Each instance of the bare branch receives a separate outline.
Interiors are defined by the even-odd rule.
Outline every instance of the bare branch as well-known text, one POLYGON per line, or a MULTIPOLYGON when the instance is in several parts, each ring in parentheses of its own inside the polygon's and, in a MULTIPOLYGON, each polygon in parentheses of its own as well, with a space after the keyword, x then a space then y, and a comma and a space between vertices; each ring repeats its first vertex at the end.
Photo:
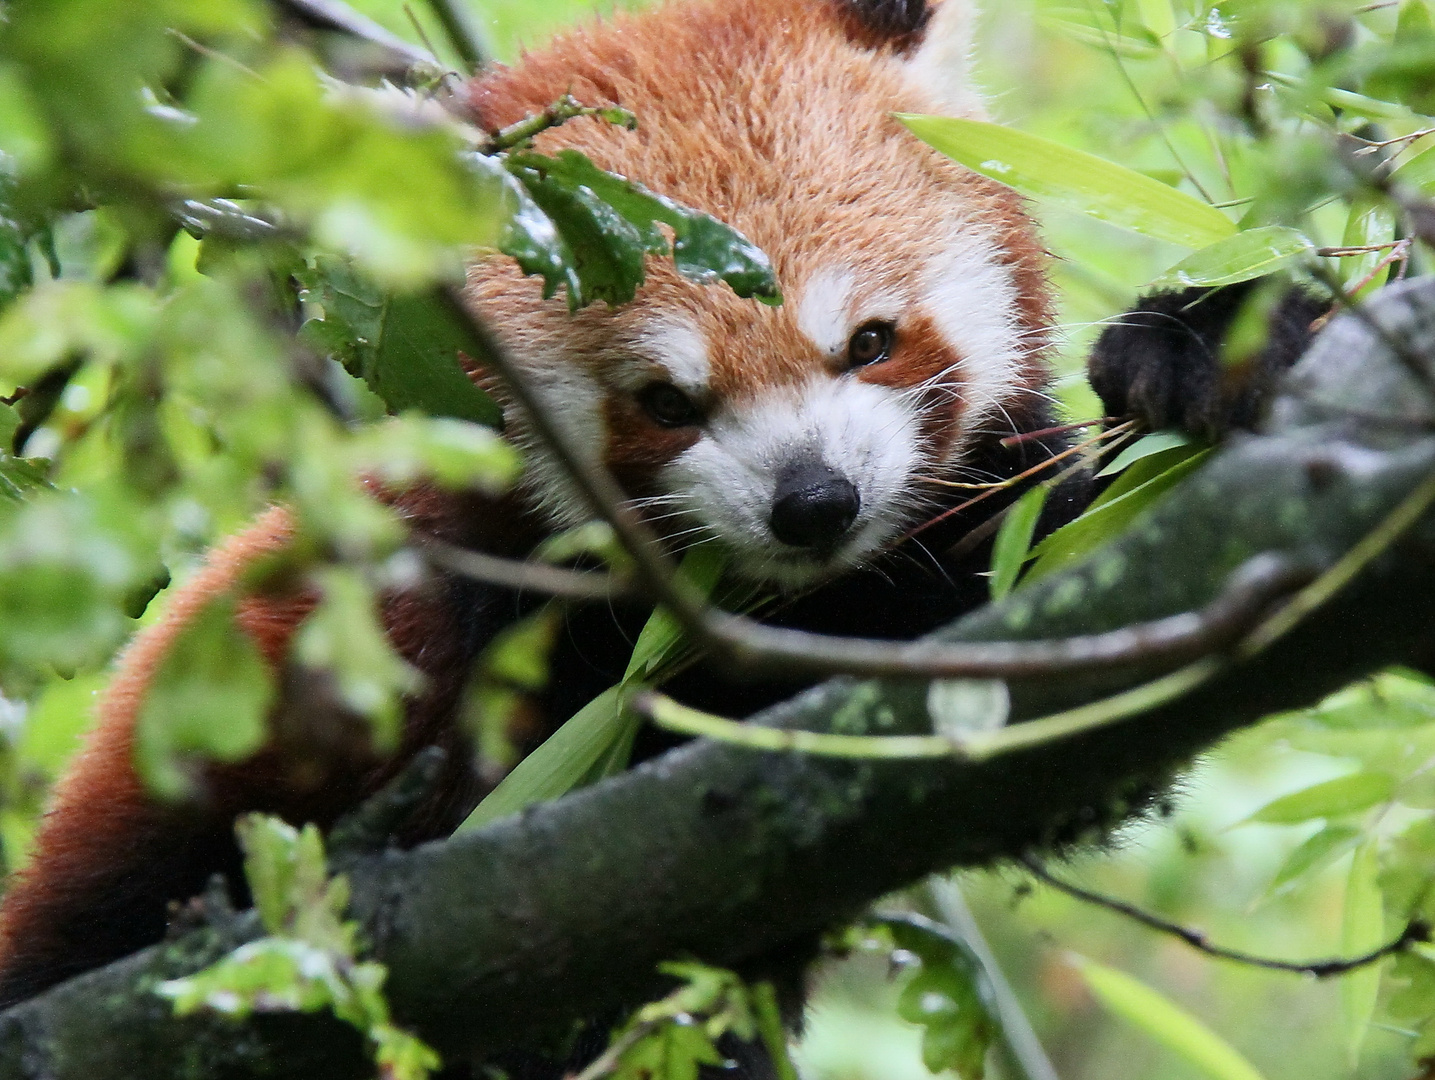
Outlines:
POLYGON ((1158 932, 1174 937, 1209 956, 1263 969, 1307 975, 1322 979, 1342 975, 1380 961, 1387 957, 1407 950, 1411 945, 1431 941, 1431 928, 1423 920, 1412 919, 1397 937, 1372 951, 1349 958, 1332 958, 1308 961, 1286 961, 1219 946, 1210 942, 1204 932, 1167 920, 1127 902, 1095 892, 1056 877, 1034 856, 1027 855, 1018 860, 1032 875, 1049 886, 1074 898, 1119 914, 1158 932))
POLYGON ((339 0, 274 0, 275 4, 309 26, 342 33, 379 47, 401 59, 406 66, 434 67, 437 62, 428 52, 407 42, 339 0))
POLYGON ((473 19, 471 12, 465 9, 459 0, 428 0, 430 7, 439 21, 454 50, 467 68, 466 74, 474 74, 490 62, 491 54, 483 35, 473 19))
POLYGON ((470 579, 523 591, 530 591, 565 599, 586 600, 607 600, 632 597, 635 593, 627 579, 608 573, 574 570, 545 564, 507 559, 450 544, 431 535, 414 533, 412 538, 427 559, 437 566, 470 579))

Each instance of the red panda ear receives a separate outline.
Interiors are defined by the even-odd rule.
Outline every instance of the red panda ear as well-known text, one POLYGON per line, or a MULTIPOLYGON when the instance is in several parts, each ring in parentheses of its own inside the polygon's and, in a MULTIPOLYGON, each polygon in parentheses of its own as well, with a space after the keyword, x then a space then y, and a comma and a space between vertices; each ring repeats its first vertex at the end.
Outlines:
POLYGON ((835 0, 850 28, 852 35, 864 44, 873 47, 889 46, 902 54, 919 45, 932 12, 927 0, 835 0))

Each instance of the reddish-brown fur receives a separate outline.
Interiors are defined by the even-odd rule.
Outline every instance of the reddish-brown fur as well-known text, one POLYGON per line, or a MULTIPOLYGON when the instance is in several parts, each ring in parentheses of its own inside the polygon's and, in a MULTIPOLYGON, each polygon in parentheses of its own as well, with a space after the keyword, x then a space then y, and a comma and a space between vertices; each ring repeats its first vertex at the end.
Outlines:
MULTIPOLYGON (((1042 250, 1016 195, 920 147, 886 114, 932 106, 900 73, 897 59, 914 44, 910 34, 882 43, 829 0, 699 0, 570 34, 546 51, 474 82, 470 102, 484 125, 494 129, 545 107, 565 91, 590 104, 618 103, 637 112, 642 127, 631 135, 594 120, 578 120, 540 138, 541 151, 565 146, 736 225, 768 252, 782 281, 800 281, 837 256, 876 278, 903 283, 921 262, 910 237, 931 235, 934 253, 953 206, 991 236, 991 246, 1015 282, 1029 347, 1016 381, 1037 388, 1046 378, 1041 354, 1050 314, 1042 250), (899 219, 910 225, 899 238, 890 226, 899 219)), ((131 896, 167 886, 144 881, 148 861, 168 858, 177 843, 220 843, 234 813, 257 807, 327 823, 375 788, 416 748, 436 742, 464 751, 451 717, 466 667, 461 621, 451 602, 423 590, 389 599, 385 615, 398 650, 431 677, 427 694, 410 705, 402 750, 384 762, 305 724, 324 702, 322 689, 286 661, 288 643, 314 603, 304 591, 244 594, 237 619, 273 666, 282 690, 270 746, 248 764, 206 771, 204 806, 174 808, 156 803, 134 774, 131 739, 141 702, 163 658, 206 602, 242 590, 248 569, 284 548, 293 530, 287 511, 275 508, 212 554, 206 567, 168 599, 166 614, 126 650, 83 750, 59 786, 37 840, 32 867, 16 877, 0 910, 0 999, 13 1000, 73 972, 92 918, 113 917, 131 896)), ((667 262, 650 260, 650 278, 634 304, 613 310, 599 304, 574 316, 508 263, 490 260, 472 268, 469 295, 522 357, 557 339, 569 351, 555 362, 604 367, 657 311, 683 311, 712 343, 712 395, 737 402, 765 387, 799 383, 828 362, 798 329, 791 306, 764 310, 726 290, 682 280, 667 262)), ((524 550, 535 534, 532 518, 512 502, 476 508, 425 490, 400 499, 411 520, 450 539, 505 553, 524 550)), ((958 358, 929 324, 917 321, 903 330, 891 363, 860 372, 858 378, 907 388, 943 370, 959 373, 927 432, 936 446, 954 439, 962 409, 958 358)), ((605 457, 633 491, 692 440, 691 432, 660 430, 627 402, 610 398, 603 407, 610 438, 605 457)), ((433 835, 471 795, 461 761, 418 835, 433 835)))

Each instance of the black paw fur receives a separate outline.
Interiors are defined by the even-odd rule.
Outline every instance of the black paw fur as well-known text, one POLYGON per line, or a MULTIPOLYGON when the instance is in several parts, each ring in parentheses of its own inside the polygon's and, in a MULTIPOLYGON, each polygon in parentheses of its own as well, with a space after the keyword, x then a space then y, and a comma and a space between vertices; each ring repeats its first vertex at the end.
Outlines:
POLYGON ((1329 303, 1297 287, 1288 287, 1266 313, 1267 327, 1263 346, 1254 354, 1229 363, 1223 359, 1224 343, 1247 302, 1260 303, 1258 291, 1271 283, 1259 280, 1218 288, 1196 288, 1152 294, 1102 332, 1088 360, 1089 379, 1109 416, 1136 419, 1149 430, 1176 428, 1199 437, 1215 439, 1232 429, 1251 429, 1259 422, 1281 375, 1303 354, 1313 335, 1313 324, 1329 310, 1329 303))

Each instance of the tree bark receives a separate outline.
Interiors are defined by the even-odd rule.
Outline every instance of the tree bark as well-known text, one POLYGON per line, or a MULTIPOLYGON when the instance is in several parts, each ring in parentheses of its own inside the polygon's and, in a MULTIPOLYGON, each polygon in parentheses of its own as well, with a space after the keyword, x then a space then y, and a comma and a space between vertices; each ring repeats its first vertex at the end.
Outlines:
MULTIPOLYGON (((933 871, 1080 843, 1150 805, 1175 771, 1227 733, 1272 712, 1305 706, 1350 681, 1397 662, 1428 667, 1435 656, 1435 515, 1426 513, 1340 593, 1254 659, 1235 663, 1187 695, 1115 723, 984 760, 864 761, 761 751, 700 740, 606 782, 451 840, 363 859, 350 868, 354 912, 389 975, 394 1016, 454 1059, 532 1045, 576 1019, 630 1006, 663 992, 658 962, 685 955, 729 967, 748 968, 858 914, 872 901, 933 871)), ((1424 366, 1435 352, 1435 288, 1427 281, 1387 290, 1358 313, 1340 316, 1298 368, 1266 434, 1229 445, 1123 536, 1076 567, 1037 582, 943 631, 950 641, 1048 638, 1094 633, 1203 607, 1247 559, 1273 551, 1319 570, 1332 566, 1435 472, 1435 411, 1424 366)), ((259 931, 251 916, 242 916, 73 980, 0 1016, 0 1077, 359 1077, 373 1074, 358 1036, 328 1017, 262 1016, 239 1026, 213 1017, 175 1020, 152 989, 156 979, 193 971, 259 931)), ((926 683, 835 679, 761 716, 762 723, 850 733, 930 732, 926 683)), ((1075 706, 1145 682, 1166 670, 1149 662, 1088 676, 1011 683, 1014 722, 1075 706)))

